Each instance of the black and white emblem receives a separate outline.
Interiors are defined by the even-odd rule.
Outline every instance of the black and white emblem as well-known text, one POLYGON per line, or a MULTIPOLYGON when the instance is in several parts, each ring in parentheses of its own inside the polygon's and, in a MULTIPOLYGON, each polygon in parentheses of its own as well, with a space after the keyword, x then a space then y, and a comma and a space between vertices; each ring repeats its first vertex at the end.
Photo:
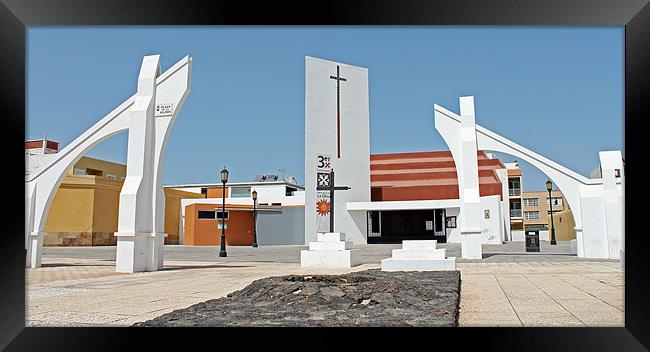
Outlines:
POLYGON ((317 186, 321 186, 328 187, 330 184, 330 174, 328 173, 324 173, 318 172, 317 175, 317 186))

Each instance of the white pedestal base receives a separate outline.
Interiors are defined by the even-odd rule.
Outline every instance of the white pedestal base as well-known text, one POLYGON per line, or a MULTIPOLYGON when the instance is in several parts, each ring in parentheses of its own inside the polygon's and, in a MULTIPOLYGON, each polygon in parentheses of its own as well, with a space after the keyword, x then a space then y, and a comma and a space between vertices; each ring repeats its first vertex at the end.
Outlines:
POLYGON ((301 267, 324 268, 349 268, 359 264, 358 252, 352 249, 352 241, 345 241, 345 233, 318 233, 318 241, 309 242, 309 250, 301 250, 301 267))
POLYGON ((468 230, 466 231, 461 231, 461 254, 462 258, 467 259, 482 259, 482 231, 468 230))
POLYGON ((155 271, 163 269, 164 245, 164 238, 168 235, 163 233, 114 233, 117 238, 116 272, 135 273, 133 272, 155 271))
POLYGON ((46 233, 44 232, 33 232, 29 234, 26 252, 26 268, 34 268, 41 267, 41 260, 42 256, 43 244, 44 237, 46 233))
POLYGON ((573 254, 577 255, 577 241, 578 240, 574 239, 570 241, 570 252, 573 254))
POLYGON ((456 269, 455 265, 456 259, 455 257, 448 257, 450 258, 431 260, 402 260, 390 258, 383 259, 381 262, 381 271, 426 271, 449 270, 454 270, 456 269))
POLYGON ((621 267, 621 268, 624 272, 625 268, 625 252, 622 248, 620 251, 621 267))
POLYGON ((448 270, 455 270, 455 257, 445 258, 446 249, 436 249, 436 240, 424 240, 408 241, 402 241, 402 249, 396 249, 392 251, 392 257, 381 260, 381 271, 425 271, 448 270))

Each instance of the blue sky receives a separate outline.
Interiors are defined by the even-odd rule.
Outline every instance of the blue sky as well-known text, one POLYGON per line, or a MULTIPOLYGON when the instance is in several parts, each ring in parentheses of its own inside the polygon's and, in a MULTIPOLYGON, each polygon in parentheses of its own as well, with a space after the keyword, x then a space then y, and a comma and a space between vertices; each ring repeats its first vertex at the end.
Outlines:
MULTIPOLYGON (((192 91, 174 126, 164 160, 164 184, 215 182, 224 164, 230 170, 232 181, 249 181, 259 173, 279 173, 278 168, 304 182, 304 59, 306 55, 369 68, 371 153, 448 150, 433 124, 433 103, 458 112, 458 96, 475 95, 477 123, 586 176, 598 165, 598 150, 623 149, 624 87, 624 27, 204 27, 32 27, 28 29, 26 139, 48 137, 66 145, 135 92, 138 71, 143 55, 160 54, 163 72, 187 53, 193 57, 192 91)), ((88 156, 126 163, 126 133, 99 144, 88 156)), ((524 190, 543 190, 546 177, 527 163, 520 161, 524 176, 524 190)), ((505 162, 514 160, 508 155, 499 155, 505 162)))

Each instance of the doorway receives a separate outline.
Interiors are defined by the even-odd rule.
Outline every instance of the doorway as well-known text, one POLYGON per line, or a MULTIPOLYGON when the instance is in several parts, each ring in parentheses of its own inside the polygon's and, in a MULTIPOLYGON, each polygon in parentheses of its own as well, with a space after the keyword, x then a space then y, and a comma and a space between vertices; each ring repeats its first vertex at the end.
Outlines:
POLYGON ((438 240, 438 242, 446 242, 446 236, 444 222, 444 209, 438 209, 436 210, 411 210, 389 211, 368 211, 368 244, 399 244, 404 240, 438 240))

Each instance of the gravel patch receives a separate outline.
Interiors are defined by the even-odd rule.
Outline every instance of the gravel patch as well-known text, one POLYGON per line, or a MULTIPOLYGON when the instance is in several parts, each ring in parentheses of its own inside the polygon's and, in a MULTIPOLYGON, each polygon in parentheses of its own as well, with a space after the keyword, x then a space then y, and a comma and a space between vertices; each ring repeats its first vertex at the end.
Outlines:
POLYGON ((231 293, 226 297, 202 302, 183 309, 173 311, 148 321, 134 324, 143 327, 168 326, 393 326, 458 326, 460 279, 460 271, 402 272, 385 272, 373 269, 341 275, 292 275, 259 279, 241 290, 231 293))

